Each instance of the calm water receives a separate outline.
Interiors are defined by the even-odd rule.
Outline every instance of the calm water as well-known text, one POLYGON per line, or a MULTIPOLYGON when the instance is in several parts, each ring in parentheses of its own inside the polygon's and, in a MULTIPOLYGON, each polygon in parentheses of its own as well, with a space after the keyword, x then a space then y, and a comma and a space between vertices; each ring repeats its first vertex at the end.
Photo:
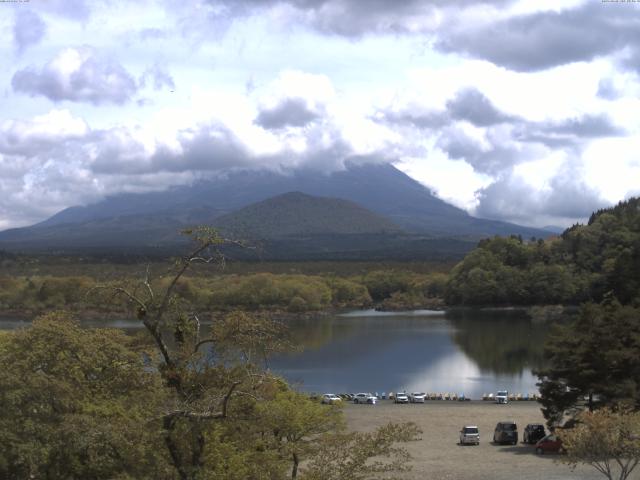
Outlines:
POLYGON ((480 398, 482 394, 504 389, 517 393, 535 392, 537 379, 530 371, 540 364, 546 327, 533 324, 520 312, 500 312, 486 313, 472 312, 445 314, 441 312, 421 311, 406 313, 382 313, 367 311, 311 320, 299 321, 292 325, 292 336, 306 348, 302 353, 281 355, 271 360, 270 367, 303 390, 313 392, 396 391, 400 390, 413 391, 464 393, 467 397, 480 398))
MULTIPOLYGON (((269 367, 286 378, 298 388, 308 392, 413 391, 464 393, 467 397, 478 398, 483 394, 502 389, 524 393, 536 391, 537 378, 530 371, 540 365, 542 354, 542 345, 548 326, 531 323, 521 312, 448 312, 419 311, 400 313, 386 313, 371 311, 361 311, 339 315, 291 322, 291 334, 295 342, 303 345, 304 349, 301 353, 279 355, 270 360, 269 367)), ((142 326, 136 321, 119 320, 108 322, 93 321, 84 324, 88 326, 106 326, 128 330, 138 329, 142 326)), ((0 320, 0 329, 11 329, 29 325, 23 320, 5 318, 0 320)))

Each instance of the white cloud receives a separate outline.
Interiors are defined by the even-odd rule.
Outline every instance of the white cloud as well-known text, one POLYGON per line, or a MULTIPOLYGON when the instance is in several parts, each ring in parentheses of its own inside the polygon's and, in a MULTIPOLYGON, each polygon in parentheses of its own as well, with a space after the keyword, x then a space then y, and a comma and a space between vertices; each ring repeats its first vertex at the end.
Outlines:
POLYGON ((104 103, 122 104, 130 101, 138 89, 135 80, 121 65, 111 58, 100 56, 92 47, 84 46, 82 47, 65 49, 40 69, 34 66, 19 70, 13 75, 11 82, 14 91, 24 93, 33 96, 43 96, 53 101, 60 101, 67 100, 77 102, 88 102, 98 105, 104 103))

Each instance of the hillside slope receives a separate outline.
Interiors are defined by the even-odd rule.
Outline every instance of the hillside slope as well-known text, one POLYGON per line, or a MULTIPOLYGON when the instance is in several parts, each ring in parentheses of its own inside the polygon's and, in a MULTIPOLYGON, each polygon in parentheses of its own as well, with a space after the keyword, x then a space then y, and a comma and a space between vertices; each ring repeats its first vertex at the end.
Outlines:
POLYGON ((316 197, 298 192, 290 192, 248 206, 214 220, 213 224, 227 235, 239 238, 257 238, 272 239, 291 236, 337 235, 400 233, 401 229, 389 220, 349 201, 334 198, 316 197))

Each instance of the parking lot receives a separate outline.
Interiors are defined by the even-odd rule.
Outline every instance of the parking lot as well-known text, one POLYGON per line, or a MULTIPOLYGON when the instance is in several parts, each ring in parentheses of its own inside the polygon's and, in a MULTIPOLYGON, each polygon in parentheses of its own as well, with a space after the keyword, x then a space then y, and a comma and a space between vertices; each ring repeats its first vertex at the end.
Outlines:
POLYGON ((422 439, 407 446, 413 457, 413 470, 402 478, 411 479, 432 479, 521 480, 557 479, 586 480, 603 478, 594 468, 580 465, 574 472, 567 465, 557 462, 558 455, 536 455, 533 446, 521 443, 524 427, 529 423, 545 423, 537 402, 514 402, 504 405, 480 401, 463 402, 447 401, 428 401, 424 404, 395 404, 387 399, 374 406, 346 404, 344 411, 350 430, 367 431, 390 422, 414 422, 423 430, 422 439), (493 432, 497 422, 513 419, 518 425, 519 445, 492 445, 493 432), (478 425, 481 437, 480 445, 458 446, 459 431, 466 424, 478 425))

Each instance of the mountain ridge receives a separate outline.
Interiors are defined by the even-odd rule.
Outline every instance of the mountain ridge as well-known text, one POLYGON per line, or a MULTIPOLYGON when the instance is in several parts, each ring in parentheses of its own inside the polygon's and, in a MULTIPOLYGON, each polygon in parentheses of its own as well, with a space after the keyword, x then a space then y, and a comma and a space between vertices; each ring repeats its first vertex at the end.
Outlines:
MULTIPOLYGON (((81 248, 104 249, 155 248, 168 245, 183 245, 185 240, 177 233, 182 229, 200 224, 215 225, 216 220, 256 203, 290 192, 351 202, 375 215, 383 218, 407 234, 427 238, 455 238, 471 242, 494 235, 520 235, 524 238, 549 236, 549 232, 502 222, 475 218, 463 210, 447 203, 433 195, 430 190, 390 164, 351 166, 344 170, 328 174, 310 170, 300 170, 284 174, 268 171, 239 170, 186 186, 173 187, 162 192, 114 195, 92 205, 70 207, 33 226, 0 232, 0 248, 11 251, 30 250, 48 251, 81 248)), ((314 235, 324 234, 334 238, 337 232, 315 230, 314 235)), ((316 238, 313 248, 323 248, 316 238)), ((341 244, 334 239, 332 245, 341 244)), ((395 248, 403 243, 395 243, 395 248)))

